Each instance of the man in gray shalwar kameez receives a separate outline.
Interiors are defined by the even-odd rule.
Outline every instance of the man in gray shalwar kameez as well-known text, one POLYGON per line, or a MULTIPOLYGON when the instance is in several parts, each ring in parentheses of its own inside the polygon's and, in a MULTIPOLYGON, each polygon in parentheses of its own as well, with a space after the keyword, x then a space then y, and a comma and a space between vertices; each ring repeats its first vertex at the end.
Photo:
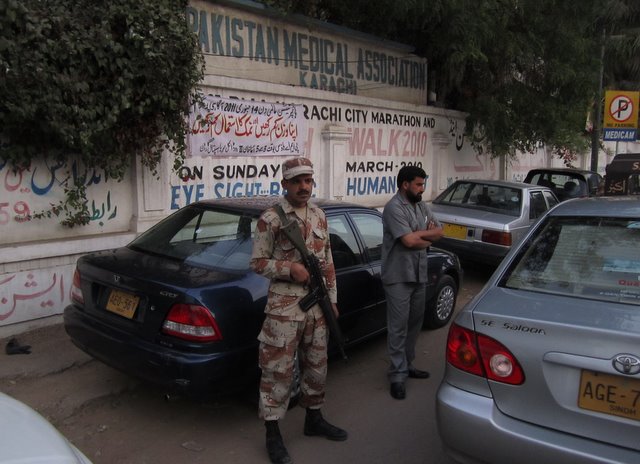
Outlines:
POLYGON ((429 207, 422 199, 427 176, 424 170, 415 166, 405 166, 399 170, 397 181, 397 192, 385 206, 383 216, 382 277, 387 303, 388 347, 390 362, 388 374, 391 396, 396 399, 404 399, 406 395, 405 382, 407 377, 425 379, 429 377, 429 373, 414 367, 412 363, 415 357, 415 345, 422 326, 425 308, 427 273, 427 251, 432 242, 442 237, 442 229, 429 207))

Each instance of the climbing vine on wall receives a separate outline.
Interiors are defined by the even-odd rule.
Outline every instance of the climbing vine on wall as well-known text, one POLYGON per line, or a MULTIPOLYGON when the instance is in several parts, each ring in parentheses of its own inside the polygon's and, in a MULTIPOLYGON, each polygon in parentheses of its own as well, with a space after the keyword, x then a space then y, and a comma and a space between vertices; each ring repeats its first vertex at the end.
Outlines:
MULTIPOLYGON (((186 116, 197 85, 202 80, 204 63, 195 36, 188 28, 184 13, 188 2, 184 0, 112 0, 106 3, 89 0, 4 0, 0 5, 0 164, 15 169, 28 168, 32 162, 41 159, 61 162, 73 158, 90 167, 103 169, 109 177, 120 180, 137 159, 154 172, 164 153, 173 156, 176 169, 181 165, 185 155, 186 116)), ((32 218, 60 216, 62 224, 70 227, 87 224, 89 220, 85 182, 70 175, 64 189, 64 199, 47 210, 33 214, 32 218)))

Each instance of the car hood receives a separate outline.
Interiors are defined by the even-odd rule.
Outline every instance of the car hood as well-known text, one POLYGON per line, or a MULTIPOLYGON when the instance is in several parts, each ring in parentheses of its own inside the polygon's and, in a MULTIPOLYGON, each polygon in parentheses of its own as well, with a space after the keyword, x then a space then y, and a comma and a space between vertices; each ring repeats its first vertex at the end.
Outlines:
POLYGON ((0 452, 0 464, 26 463, 35 464, 43 463, 50 464, 65 464, 78 463, 91 464, 89 460, 60 434, 56 428, 35 411, 26 405, 0 392, 0 452))

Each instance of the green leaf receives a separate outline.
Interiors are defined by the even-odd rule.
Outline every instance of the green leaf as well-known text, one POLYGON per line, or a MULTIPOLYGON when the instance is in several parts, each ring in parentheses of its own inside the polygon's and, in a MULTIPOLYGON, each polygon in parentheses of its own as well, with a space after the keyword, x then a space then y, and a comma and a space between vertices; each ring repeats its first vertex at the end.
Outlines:
MULTIPOLYGON (((184 156, 184 133, 174 130, 184 124, 182 107, 203 77, 203 58, 185 21, 183 3, 172 0, 155 0, 96 2, 85 0, 5 0, 0 9, 6 8, 6 14, 0 15, 0 78, 0 99, 3 103, 0 128, 0 159, 14 166, 28 166, 32 161, 46 157, 63 160, 74 156, 86 167, 104 169, 106 177, 121 179, 135 157, 143 157, 154 169, 162 158, 146 156, 147 147, 154 147, 160 137, 167 136, 173 143, 171 152, 178 160, 184 156), (158 63, 184 63, 173 67, 171 73, 158 73, 158 63), (137 32, 136 41, 143 41, 143 47, 132 46, 127 34, 130 27, 137 32), (156 36, 172 37, 172 41, 154 41, 156 36), (136 117, 131 116, 130 108, 136 108, 136 117)), ((63 215, 62 224, 71 227, 88 224, 86 186, 75 184, 67 187, 62 205, 51 206, 48 214, 63 215)))

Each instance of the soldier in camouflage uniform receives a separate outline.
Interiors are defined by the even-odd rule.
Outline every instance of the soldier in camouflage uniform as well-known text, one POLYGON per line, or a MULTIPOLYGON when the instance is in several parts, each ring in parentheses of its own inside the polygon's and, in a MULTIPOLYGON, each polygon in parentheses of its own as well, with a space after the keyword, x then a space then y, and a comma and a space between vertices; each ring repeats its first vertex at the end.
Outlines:
MULTIPOLYGON (((260 385, 259 416, 265 421, 267 450, 272 463, 291 463, 290 458, 279 431, 278 421, 284 417, 289 404, 294 368, 295 353, 298 352, 301 375, 301 394, 300 405, 306 408, 304 435, 316 435, 339 441, 347 440, 347 432, 328 423, 321 415, 320 409, 323 404, 327 370, 327 353, 328 331, 320 306, 316 304, 306 312, 302 311, 298 303, 301 298, 308 294, 309 273, 303 264, 301 254, 280 230, 281 222, 279 214, 273 207, 262 214, 256 226, 251 264, 252 270, 271 279, 265 312, 266 316, 260 335, 259 363, 262 373, 260 385)), ((337 295, 335 271, 331 253, 327 223, 324 211, 309 202, 313 187, 313 165, 308 158, 294 158, 284 162, 282 166, 282 185, 286 192, 280 204, 287 218, 295 220, 299 225, 308 250, 319 258, 333 308, 337 316, 337 295)))

